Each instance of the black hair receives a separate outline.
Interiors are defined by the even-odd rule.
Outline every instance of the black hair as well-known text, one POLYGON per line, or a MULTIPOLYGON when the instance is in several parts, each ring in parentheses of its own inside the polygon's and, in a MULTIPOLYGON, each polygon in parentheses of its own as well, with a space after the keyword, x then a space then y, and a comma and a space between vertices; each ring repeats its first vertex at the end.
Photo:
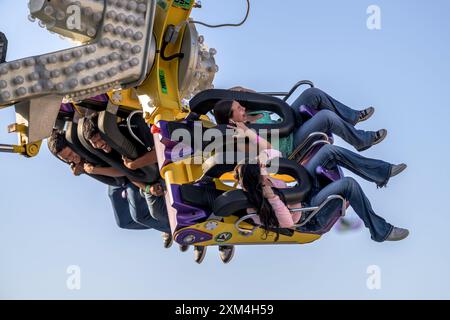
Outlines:
POLYGON ((279 231, 280 225, 275 213, 269 201, 264 197, 261 173, 261 168, 259 164, 251 164, 245 163, 237 166, 236 171, 240 169, 240 174, 242 183, 242 187, 246 190, 247 197, 252 206, 257 209, 257 213, 265 230, 266 239, 270 229, 276 228, 276 236, 275 241, 279 240, 279 231))
POLYGON ((56 130, 53 130, 52 134, 48 139, 47 141, 48 147, 51 153, 56 156, 65 148, 69 146, 65 137, 65 133, 62 131, 58 130, 54 129, 56 130))
POLYGON ((98 113, 94 113, 84 118, 83 126, 83 135, 86 140, 91 140, 94 136, 100 132, 97 124, 98 122, 98 113))
POLYGON ((219 100, 215 105, 213 111, 217 124, 221 125, 226 124, 228 124, 230 119, 232 116, 232 106, 234 101, 232 100, 219 100))

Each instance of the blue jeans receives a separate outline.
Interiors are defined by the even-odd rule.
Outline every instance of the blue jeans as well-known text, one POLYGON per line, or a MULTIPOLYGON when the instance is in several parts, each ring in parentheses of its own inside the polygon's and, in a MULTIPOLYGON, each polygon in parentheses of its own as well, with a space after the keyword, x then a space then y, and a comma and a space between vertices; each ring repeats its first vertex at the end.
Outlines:
POLYGON ((304 141, 312 132, 323 132, 327 133, 329 132, 335 134, 340 137, 345 141, 354 146, 357 151, 362 151, 370 147, 373 143, 375 139, 376 133, 371 131, 367 131, 355 129, 355 127, 349 123, 343 120, 336 114, 328 110, 321 110, 310 119, 301 125, 294 133, 294 148, 304 142, 304 141))
POLYGON ((170 226, 168 214, 164 196, 155 196, 149 193, 144 192, 140 193, 143 195, 147 203, 147 207, 148 207, 150 214, 155 221, 158 221, 159 225, 166 230, 168 230, 164 232, 170 232, 170 226))
MULTIPOLYGON (((334 145, 324 145, 311 159, 305 166, 306 169, 312 177, 315 177, 315 170, 319 165, 327 169, 332 169, 338 166, 344 167, 367 181, 376 183, 378 187, 384 187, 387 183, 389 179, 392 165, 384 161, 365 157, 341 147, 334 145)), ((318 187, 318 181, 316 180, 312 182, 315 187, 318 187)))
MULTIPOLYGON (((305 167, 313 178, 313 189, 309 201, 310 206, 318 206, 331 195, 339 195, 343 197, 348 201, 355 212, 362 220, 371 233, 371 237, 374 241, 381 242, 385 241, 392 229, 394 227, 384 219, 375 214, 368 199, 357 181, 349 177, 345 177, 330 184, 322 189, 318 189, 318 183, 315 171, 317 166, 322 166, 329 168, 336 166, 341 166, 348 169, 367 180, 382 185, 386 184, 389 179, 391 168, 391 164, 380 160, 366 158, 340 147, 328 145, 323 147, 311 160, 305 167)), ((331 212, 335 210, 336 206, 331 205, 324 208, 318 215, 317 220, 328 219, 331 212)))
POLYGON ((302 93, 294 102, 291 107, 294 108, 297 117, 301 118, 299 111, 299 107, 303 105, 316 109, 317 111, 322 110, 327 110, 331 111, 336 114, 342 119, 348 123, 354 125, 357 123, 359 116, 359 111, 350 108, 327 94, 321 90, 317 88, 309 88, 302 93))
POLYGON ((170 232, 170 228, 167 227, 167 225, 162 223, 151 216, 147 203, 144 197, 140 194, 140 189, 131 183, 130 183, 123 187, 122 190, 126 189, 127 195, 127 199, 122 199, 127 202, 129 214, 135 223, 141 225, 145 229, 154 229, 163 232, 170 232))
POLYGON ((367 131, 355 129, 354 125, 358 119, 359 115, 359 111, 354 110, 344 105, 320 90, 315 88, 311 88, 303 92, 300 96, 291 106, 297 118, 297 128, 294 134, 294 148, 304 142, 308 135, 314 132, 329 132, 335 134, 353 146, 359 151, 363 151, 371 146, 375 139, 376 133, 371 131, 367 131), (311 118, 305 122, 302 122, 299 108, 302 104, 311 107, 320 111, 311 118))
POLYGON ((130 206, 128 200, 123 198, 122 195, 123 191, 126 190, 126 187, 118 186, 108 186, 108 195, 111 201, 115 217, 116 222, 119 227, 125 229, 136 230, 149 229, 148 227, 136 222, 132 217, 130 210, 130 206))

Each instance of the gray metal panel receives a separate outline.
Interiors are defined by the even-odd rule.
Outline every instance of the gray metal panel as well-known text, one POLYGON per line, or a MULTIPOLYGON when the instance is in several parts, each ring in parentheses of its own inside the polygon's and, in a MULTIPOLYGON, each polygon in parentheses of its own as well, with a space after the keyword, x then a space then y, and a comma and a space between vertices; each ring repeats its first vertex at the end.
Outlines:
MULTIPOLYGON (((28 100, 48 95, 67 96, 74 99, 79 100, 106 92, 112 89, 126 88, 136 86, 144 80, 152 63, 149 58, 153 40, 152 33, 155 14, 156 1, 152 0, 108 0, 105 4, 104 0, 79 0, 81 12, 92 12, 93 16, 100 12, 101 4, 104 6, 103 14, 100 22, 92 22, 91 28, 99 24, 95 39, 88 43, 77 47, 0 64, 0 106, 12 105, 20 101, 28 100)), ((31 0, 30 5, 33 16, 48 20, 50 2, 38 0, 31 0)), ((75 3, 74 1, 60 0, 51 2, 52 10, 63 11, 75 3)), ((59 28, 70 31, 69 27, 58 24, 59 28)), ((65 35, 63 31, 54 30, 65 35)))

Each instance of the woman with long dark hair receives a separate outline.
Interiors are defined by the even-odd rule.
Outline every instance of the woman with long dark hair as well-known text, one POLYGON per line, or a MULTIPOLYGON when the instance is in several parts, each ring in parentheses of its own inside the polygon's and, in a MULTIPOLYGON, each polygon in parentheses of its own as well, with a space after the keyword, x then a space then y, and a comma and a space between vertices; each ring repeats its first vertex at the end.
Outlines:
MULTIPOLYGON (((274 187, 282 188, 286 186, 280 180, 272 179, 268 176, 264 168, 257 164, 246 164, 238 164, 235 169, 235 178, 246 193, 248 199, 257 213, 257 217, 253 218, 255 222, 264 226, 266 237, 270 229, 274 229, 277 233, 275 241, 279 239, 279 233, 278 228, 290 228, 300 220, 301 214, 297 213, 293 215, 290 212, 289 208, 298 208, 302 205, 291 206, 287 207, 284 202, 283 196, 274 187)), ((251 212, 252 208, 247 211, 251 212)))
MULTIPOLYGON (((405 164, 394 165, 377 159, 366 158, 340 147, 329 145, 323 147, 310 161, 305 168, 313 179, 313 188, 305 202, 310 206, 318 206, 331 195, 339 195, 349 202, 355 212, 359 216, 371 233, 371 237, 375 242, 398 241, 405 238, 410 234, 407 229, 398 228, 386 222, 386 220, 376 214, 358 182, 353 178, 345 177, 321 188, 315 169, 320 165, 329 168, 337 165, 342 166, 368 181, 373 182, 380 186, 384 186, 390 178, 399 174, 407 168, 405 164)), ((281 227, 286 228, 292 228, 300 219, 302 215, 296 214, 292 215, 282 198, 278 194, 277 190, 278 186, 274 185, 275 180, 270 178, 260 165, 243 163, 235 166, 235 177, 247 195, 249 201, 256 211, 262 226, 266 229, 281 227)), ((323 208, 318 218, 327 216, 327 208, 323 208)))

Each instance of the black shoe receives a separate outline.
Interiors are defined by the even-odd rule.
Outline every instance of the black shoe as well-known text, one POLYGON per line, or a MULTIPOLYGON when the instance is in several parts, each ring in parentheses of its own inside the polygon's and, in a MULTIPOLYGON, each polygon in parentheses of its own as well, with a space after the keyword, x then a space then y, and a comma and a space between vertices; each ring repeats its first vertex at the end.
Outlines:
POLYGON ((219 246, 219 255, 223 263, 225 264, 229 263, 232 259, 234 255, 235 251, 235 247, 233 246, 219 246))
POLYGON ((164 248, 168 249, 169 248, 172 246, 173 240, 172 235, 169 233, 163 233, 162 235, 164 243, 164 248))
POLYGON ((180 245, 179 248, 181 252, 185 252, 189 249, 189 245, 180 245))
POLYGON ((367 120, 374 114, 375 110, 373 107, 370 107, 363 110, 359 111, 359 117, 356 123, 362 122, 367 120))
POLYGON ((404 171, 407 167, 407 165, 403 163, 402 164, 396 165, 392 165, 391 168, 390 173, 390 177, 393 177, 399 174, 404 171))
POLYGON ((388 133, 386 129, 381 129, 376 132, 375 138, 372 144, 372 146, 380 143, 386 138, 387 134, 388 133))
POLYGON ((207 247, 203 246, 194 246, 194 260, 199 264, 201 264, 204 259, 206 255, 207 247))

